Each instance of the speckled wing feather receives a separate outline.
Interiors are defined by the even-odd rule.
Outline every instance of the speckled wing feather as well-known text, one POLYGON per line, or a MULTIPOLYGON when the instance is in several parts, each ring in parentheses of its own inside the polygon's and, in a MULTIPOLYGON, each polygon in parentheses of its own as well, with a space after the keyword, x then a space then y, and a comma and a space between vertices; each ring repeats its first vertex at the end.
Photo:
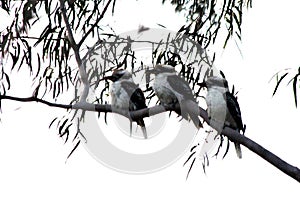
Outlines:
POLYGON ((142 91, 138 86, 138 85, 132 82, 124 82, 124 80, 121 84, 121 85, 125 90, 130 98, 130 102, 129 109, 130 111, 142 109, 147 107, 145 103, 145 99, 144 95, 142 91))
POLYGON ((180 94, 184 96, 185 99, 194 100, 195 102, 195 99, 191 89, 188 84, 188 82, 187 82, 178 76, 177 75, 167 76, 167 81, 168 81, 173 90, 180 94))
MULTIPOLYGON (((127 81, 123 81, 121 84, 122 88, 127 92, 128 96, 130 96, 129 106, 129 110, 132 111, 142 109, 147 107, 145 103, 145 99, 144 95, 142 91, 138 86, 138 85, 132 82, 127 81)), ((144 137, 144 138, 148 138, 147 133, 145 126, 144 120, 143 119, 139 119, 136 121, 139 126, 141 126, 144 137)), ((132 132, 131 130, 130 132, 132 132)))
POLYGON ((232 128, 236 128, 240 131, 241 129, 243 132, 243 124, 241 114, 240 108, 237 100, 236 97, 234 97, 232 93, 228 92, 226 92, 226 100, 228 111, 230 115, 234 121, 234 122, 236 126, 232 128))

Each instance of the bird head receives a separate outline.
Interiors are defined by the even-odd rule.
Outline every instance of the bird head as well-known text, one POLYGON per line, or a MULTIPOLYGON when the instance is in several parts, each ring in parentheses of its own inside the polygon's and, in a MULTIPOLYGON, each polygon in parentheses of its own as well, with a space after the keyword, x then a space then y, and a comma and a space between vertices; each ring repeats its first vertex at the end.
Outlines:
POLYGON ((176 72, 174 67, 173 67, 170 65, 159 65, 161 64, 157 65, 153 68, 155 69, 149 70, 146 72, 150 74, 154 74, 156 75, 162 73, 174 73, 176 72))
POLYGON ((111 76, 107 76, 102 79, 103 80, 111 80, 113 82, 117 81, 121 79, 128 79, 132 78, 132 77, 131 73, 124 69, 117 69, 115 70, 114 70, 111 76))
POLYGON ((202 87, 210 88, 213 87, 217 87, 228 88, 228 83, 226 79, 216 76, 210 76, 212 77, 208 77, 207 80, 201 83, 199 83, 199 86, 202 87))

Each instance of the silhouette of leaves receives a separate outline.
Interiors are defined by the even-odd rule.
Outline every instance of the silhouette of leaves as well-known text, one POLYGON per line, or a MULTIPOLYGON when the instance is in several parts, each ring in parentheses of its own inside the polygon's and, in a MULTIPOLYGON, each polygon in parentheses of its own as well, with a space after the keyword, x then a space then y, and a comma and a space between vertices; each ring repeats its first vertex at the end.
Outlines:
POLYGON ((288 82, 288 86, 291 82, 292 84, 293 93, 295 105, 297 108, 298 103, 297 92, 297 85, 299 81, 300 71, 300 67, 298 67, 298 69, 296 73, 291 69, 286 69, 282 71, 280 71, 276 73, 272 77, 270 81, 276 78, 276 84, 273 92, 273 96, 275 95, 278 90, 280 84, 281 85, 283 81, 283 79, 284 79, 289 76, 292 77, 288 82), (288 71, 281 75, 279 74, 283 72, 284 71, 288 71))
MULTIPOLYGON (((239 1, 233 0, 225 0, 221 1, 213 0, 170 0, 170 3, 175 6, 175 11, 180 12, 184 12, 187 18, 187 23, 181 27, 179 31, 189 36, 199 43, 203 48, 207 48, 211 43, 215 43, 219 32, 224 24, 227 29, 227 34, 226 38, 224 42, 224 48, 227 44, 229 39, 234 35, 241 39, 241 29, 243 14, 244 9, 252 7, 252 0, 243 0, 239 1)), ((163 0, 163 3, 167 1, 163 0)))
MULTIPOLYGON (((134 74, 149 67, 138 61, 133 45, 136 41, 129 37, 123 38, 115 35, 111 28, 100 25, 102 20, 110 10, 113 15, 117 10, 117 0, 76 1, 72 0, 64 1, 51 1, 47 0, 41 1, 32 0, 18 1, 8 0, 1 2, 1 7, 15 17, 12 23, 5 31, 1 32, 0 42, 1 46, 1 58, 10 60, 12 64, 7 66, 0 65, 0 94, 4 95, 9 91, 13 83, 10 76, 9 71, 20 71, 27 70, 32 78, 32 98, 50 98, 56 101, 64 101, 72 105, 76 104, 80 99, 81 93, 80 88, 83 84, 80 69, 83 65, 86 70, 87 77, 90 87, 95 90, 100 90, 91 101, 103 104, 109 102, 109 83, 100 83, 101 79, 115 69, 122 68, 128 69, 134 74), (67 99, 62 95, 73 92, 73 96, 67 99), (68 26, 72 34, 77 36, 72 39, 69 32, 68 26), (32 34, 32 29, 39 30, 32 34), (65 22, 64 13, 68 17, 65 22), (63 2, 63 9, 59 3, 63 2), (94 57, 101 57, 101 61, 94 57), (118 53, 117 49, 122 49, 118 53)), ((209 59, 205 49, 211 42, 215 42, 217 35, 222 23, 228 24, 228 35, 232 36, 235 31, 240 38, 243 4, 247 3, 247 7, 251 6, 251 1, 224 0, 221 12, 217 12, 219 4, 214 0, 207 1, 171 0, 177 12, 187 12, 187 23, 180 29, 175 37, 168 36, 167 40, 154 43, 149 42, 153 45, 152 54, 152 64, 167 64, 178 68, 178 72, 190 85, 195 92, 195 97, 200 98, 200 88, 198 84, 202 79, 209 75, 214 59, 209 59), (194 45, 186 48, 187 41, 194 45), (197 49, 204 49, 198 52, 197 49), (185 58, 180 57, 184 54, 185 58)), ((56 122, 59 136, 64 138, 66 142, 70 140, 70 134, 74 134, 73 141, 79 134, 83 136, 78 126, 76 133, 72 132, 72 127, 77 125, 76 121, 84 119, 84 112, 78 117, 78 111, 72 111, 68 110, 65 116, 55 118, 50 124, 50 129, 56 122)), ((155 96, 148 79, 144 94, 150 102, 155 96)), ((148 30, 143 27, 143 32, 148 30)), ((164 29, 164 25, 158 24, 164 29)), ((104 119, 106 123, 106 112, 104 119)))

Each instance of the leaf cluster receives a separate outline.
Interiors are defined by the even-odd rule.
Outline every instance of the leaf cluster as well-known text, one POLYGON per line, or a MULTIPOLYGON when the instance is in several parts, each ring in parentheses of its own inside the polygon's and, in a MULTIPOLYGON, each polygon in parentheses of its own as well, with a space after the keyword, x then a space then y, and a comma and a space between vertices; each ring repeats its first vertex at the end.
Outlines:
POLYGON ((276 79, 276 84, 273 92, 273 96, 275 95, 278 90, 279 86, 283 84, 283 80, 287 78, 287 77, 291 77, 287 84, 288 85, 292 84, 293 95, 294 97, 295 106, 297 107, 298 101, 297 95, 299 86, 296 86, 299 84, 300 70, 300 66, 295 74, 291 69, 289 69, 283 70, 276 73, 271 79, 276 79))
MULTIPOLYGON (((131 38, 123 38, 118 36, 101 24, 101 20, 108 14, 109 9, 113 15, 115 11, 116 0, 77 1, 71 0, 64 1, 60 0, 51 1, 47 0, 42 1, 34 0, 18 1, 9 0, 1 2, 1 7, 14 17, 13 22, 5 31, 1 32, 1 58, 7 62, 0 66, 0 95, 5 95, 13 84, 9 72, 15 70, 27 69, 33 82, 32 96, 36 98, 50 98, 56 101, 64 101, 71 105, 79 101, 81 94, 80 88, 84 84, 80 72, 80 68, 84 68, 90 87, 95 90, 100 90, 92 103, 105 104, 109 101, 107 94, 109 89, 109 83, 100 83, 102 78, 116 68, 122 68, 129 69, 134 74, 149 67, 137 58, 136 53, 132 46, 136 41, 131 38), (71 98, 64 98, 70 91, 75 94, 71 98)), ((226 25, 229 32, 224 45, 234 33, 240 38, 241 32, 242 16, 244 4, 250 8, 251 0, 246 1, 225 0, 220 3, 215 0, 208 1, 204 0, 172 0, 171 3, 176 6, 176 12, 186 12, 187 22, 178 32, 177 37, 157 43, 150 41, 142 41, 152 44, 152 64, 167 64, 178 68, 179 75, 187 81, 195 92, 196 97, 200 98, 200 88, 198 83, 211 73, 214 57, 210 60, 206 50, 210 43, 214 43, 222 24, 226 25), (187 48, 186 43, 188 38, 193 45, 187 48)), ((78 119, 74 113, 68 112, 63 118, 56 118, 59 135, 67 142, 73 129, 78 133, 77 120, 84 120, 84 111, 78 119)), ((152 89, 146 77, 146 84, 145 93, 149 101, 154 97, 152 89)))
MULTIPOLYGON (((181 27, 179 31, 189 36, 199 43, 203 48, 207 48, 211 43, 215 43, 219 33, 222 26, 225 26, 227 30, 227 34, 226 38, 224 42, 224 47, 225 47, 229 39, 234 35, 241 39, 242 27, 243 12, 245 7, 247 8, 252 7, 252 0, 224 0, 220 1, 214 0, 170 0, 170 3, 175 6, 175 11, 180 12, 184 12, 187 20, 187 23, 181 27)), ((163 3, 167 1, 163 0, 163 3)))

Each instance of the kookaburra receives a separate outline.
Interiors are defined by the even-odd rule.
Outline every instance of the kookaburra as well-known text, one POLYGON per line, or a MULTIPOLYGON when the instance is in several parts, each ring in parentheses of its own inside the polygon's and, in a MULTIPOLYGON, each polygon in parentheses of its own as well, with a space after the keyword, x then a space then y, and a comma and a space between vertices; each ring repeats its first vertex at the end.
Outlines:
MULTIPOLYGON (((210 125, 220 134, 225 126, 229 127, 238 131, 238 132, 242 131, 243 132, 245 131, 245 127, 242 121, 241 113, 239 105, 236 98, 233 94, 229 92, 227 80, 216 76, 212 76, 207 78, 206 82, 201 83, 201 86, 207 87, 207 92, 206 99, 208 116, 210 121, 210 125)), ((241 148, 239 143, 234 143, 237 155, 240 158, 242 158, 241 148)))
POLYGON ((154 69, 150 70, 149 69, 149 73, 155 74, 155 78, 153 86, 154 91, 160 102, 164 106, 170 106, 175 108, 179 106, 180 110, 175 112, 185 118, 183 119, 189 120, 191 119, 196 127, 199 129, 202 125, 198 117, 199 112, 198 105, 193 94, 191 89, 188 83, 176 74, 175 68, 169 65, 156 65, 154 69))
MULTIPOLYGON (((113 72, 111 76, 104 77, 103 79, 107 79, 112 81, 113 82, 111 88, 111 98, 112 102, 111 102, 113 109, 120 109, 132 111, 143 109, 147 107, 145 103, 145 99, 144 95, 142 91, 137 84, 135 84, 132 78, 132 74, 126 70, 124 69, 118 69, 113 72)), ((144 120, 142 119, 135 120, 139 126, 141 126, 144 138, 147 139, 147 132, 145 126, 144 120)), ((132 124, 130 121, 130 136, 132 133, 132 124)))

